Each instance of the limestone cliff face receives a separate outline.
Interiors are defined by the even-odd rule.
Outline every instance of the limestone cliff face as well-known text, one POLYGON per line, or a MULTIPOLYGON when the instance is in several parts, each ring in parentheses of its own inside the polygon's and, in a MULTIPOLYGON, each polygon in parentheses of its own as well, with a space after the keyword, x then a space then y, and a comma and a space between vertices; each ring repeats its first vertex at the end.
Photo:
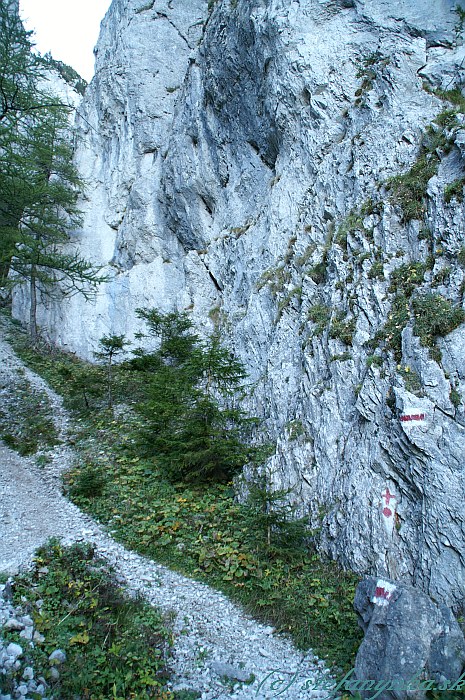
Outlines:
MULTIPOLYGON (((76 298, 41 310, 40 323, 62 345, 90 358, 97 339, 107 332, 132 334, 138 330, 136 307, 187 308, 206 332, 219 323, 227 341, 246 364, 255 387, 249 407, 264 419, 278 446, 270 467, 278 484, 294 487, 296 498, 310 518, 321 548, 354 570, 410 579, 438 600, 460 607, 465 599, 465 529, 462 511, 465 488, 465 334, 459 310, 463 307, 465 248, 463 191, 465 131, 459 88, 465 83, 461 22, 451 0, 217 0, 210 12, 206 0, 114 0, 104 21, 97 51, 97 72, 79 109, 77 161, 88 183, 83 230, 75 233, 83 254, 106 266, 114 278, 91 304, 76 298), (401 172, 409 176, 388 182, 401 172)), ((15 312, 22 315, 22 299, 16 296, 15 312)))

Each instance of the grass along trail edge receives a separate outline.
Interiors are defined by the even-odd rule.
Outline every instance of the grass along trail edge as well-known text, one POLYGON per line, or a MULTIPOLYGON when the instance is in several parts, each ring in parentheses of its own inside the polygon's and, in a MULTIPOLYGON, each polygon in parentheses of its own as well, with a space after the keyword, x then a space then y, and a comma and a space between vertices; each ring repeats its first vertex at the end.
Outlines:
MULTIPOLYGON (((110 525, 114 536, 140 551, 196 577, 212 581, 233 595, 266 620, 271 620, 282 630, 293 632, 286 623, 295 621, 306 634, 300 645, 307 649, 316 638, 321 648, 326 632, 333 635, 327 649, 339 644, 338 671, 346 648, 345 668, 350 667, 358 633, 349 600, 355 579, 339 572, 329 563, 320 563, 313 552, 294 562, 278 560, 269 561, 273 571, 265 570, 263 558, 259 561, 247 541, 235 542, 238 512, 230 487, 220 486, 205 490, 165 483, 152 463, 133 455, 131 430, 128 426, 129 409, 120 408, 114 416, 101 407, 98 411, 73 414, 82 426, 71 442, 76 442, 78 458, 73 461, 72 452, 60 464, 60 469, 72 470, 68 482, 71 489, 81 473, 105 476, 99 497, 74 496, 85 509, 110 525), (278 587, 287 599, 278 599, 275 611, 266 606, 275 606, 278 587), (236 565, 244 566, 243 574, 229 578, 238 571, 236 565), (137 483, 145 485, 141 493, 137 491, 137 483), (263 587, 254 591, 258 580, 263 587)), ((37 470, 36 477, 46 490, 52 490, 53 517, 40 518, 41 524, 28 523, 32 533, 42 533, 44 520, 49 524, 42 537, 56 534, 68 541, 87 539, 96 542, 98 551, 109 557, 133 589, 142 589, 152 602, 167 610, 177 611, 177 638, 174 657, 184 670, 176 676, 203 693, 203 697, 251 697, 269 671, 282 670, 286 674, 297 674, 294 683, 281 697, 307 697, 307 690, 302 691, 303 682, 320 675, 323 669, 310 652, 297 652, 289 639, 273 636, 270 624, 260 625, 252 620, 224 596, 199 582, 187 579, 127 550, 106 534, 103 529, 57 492, 57 466, 44 453, 40 457, 45 465, 38 469, 29 457, 27 474, 37 470), (226 689, 213 668, 221 669, 220 662, 245 670, 257 679, 251 687, 234 690, 235 680, 230 678, 226 689)), ((24 350, 30 363, 63 390, 63 377, 56 372, 57 359, 24 350)), ((324 690, 313 689, 308 682, 308 697, 325 694, 324 690)), ((58 362, 75 362, 72 358, 60 357, 58 362)), ((9 460, 17 461, 18 456, 9 451, 9 460)), ((40 543, 35 539, 28 552, 40 543)))

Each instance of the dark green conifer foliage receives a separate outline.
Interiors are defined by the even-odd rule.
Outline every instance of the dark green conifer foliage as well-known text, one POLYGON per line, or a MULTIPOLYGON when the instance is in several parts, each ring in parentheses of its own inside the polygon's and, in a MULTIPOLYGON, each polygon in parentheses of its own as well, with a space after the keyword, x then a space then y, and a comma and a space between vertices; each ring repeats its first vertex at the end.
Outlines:
POLYGON ((107 385, 108 407, 112 409, 113 403, 113 392, 112 388, 113 382, 113 376, 112 369, 115 358, 120 354, 123 353, 130 342, 126 340, 124 335, 117 335, 113 334, 108 336, 103 336, 99 341, 100 350, 94 353, 95 357, 104 363, 107 368, 107 385))
POLYGON ((177 480, 198 481, 211 479, 228 480, 247 463, 261 461, 264 454, 263 448, 251 445, 249 441, 256 420, 248 417, 240 407, 242 384, 245 377, 244 367, 220 342, 216 335, 204 342, 192 331, 192 323, 185 313, 162 314, 158 311, 139 311, 139 315, 147 321, 150 333, 158 338, 161 344, 155 353, 138 352, 133 364, 136 369, 146 369, 148 379, 147 400, 138 407, 145 420, 144 442, 148 452, 154 456, 170 478, 177 480))
POLYGON ((14 234, 20 217, 21 207, 16 191, 17 187, 15 149, 22 121, 27 113, 34 119, 34 113, 30 108, 36 104, 35 84, 40 74, 39 67, 31 50, 30 32, 25 31, 11 2, 3 0, 0 4, 0 230, 0 286, 5 282, 9 269, 9 262, 13 252, 15 240, 14 234))
POLYGON ((0 136, 5 137, 5 130, 17 124, 20 120, 36 111, 44 102, 36 87, 37 80, 42 74, 40 64, 36 56, 31 52, 32 44, 31 38, 32 32, 25 30, 16 11, 14 3, 9 0, 1 0, 0 5, 0 121, 1 127, 0 136))
POLYGON ((30 330, 33 341, 37 336, 36 312, 39 292, 48 295, 57 294, 67 296, 80 293, 89 298, 95 292, 95 288, 104 278, 99 276, 98 269, 68 246, 71 232, 80 226, 81 216, 77 202, 82 184, 72 160, 73 153, 68 130, 67 113, 63 108, 49 107, 35 123, 31 124, 18 141, 14 156, 17 160, 16 175, 16 194, 18 223, 12 235, 15 240, 13 254, 8 265, 15 274, 13 280, 17 283, 25 280, 29 285, 30 309, 30 330))
POLYGON ((259 553, 265 552, 269 555, 283 557, 295 555, 296 551, 303 551, 305 544, 305 539, 308 534, 308 518, 296 518, 296 509, 290 500, 292 496, 292 489, 275 489, 269 474, 256 471, 247 483, 248 496, 243 508, 245 517, 251 536, 251 540, 259 553))
POLYGON ((30 32, 25 31, 13 3, 6 0, 0 3, 0 286, 6 287, 26 281, 29 285, 31 339, 35 340, 37 336, 36 312, 39 292, 49 294, 58 292, 66 296, 79 292, 87 297, 93 294, 97 285, 106 279, 99 274, 99 270, 69 247, 70 235, 79 225, 81 220, 78 199, 83 184, 73 163, 73 150, 68 121, 70 109, 57 98, 40 89, 39 80, 44 73, 43 61, 31 52, 30 32))

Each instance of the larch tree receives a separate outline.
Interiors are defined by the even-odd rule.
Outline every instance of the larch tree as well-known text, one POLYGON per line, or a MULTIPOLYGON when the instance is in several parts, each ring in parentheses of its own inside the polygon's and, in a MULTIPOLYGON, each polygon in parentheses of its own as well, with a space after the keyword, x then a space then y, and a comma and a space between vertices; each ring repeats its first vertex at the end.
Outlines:
POLYGON ((30 32, 25 31, 14 4, 6 0, 0 0, 0 286, 28 283, 30 303, 30 332, 33 342, 37 337, 37 312, 38 294, 69 296, 79 292, 88 297, 95 293, 97 285, 106 280, 98 268, 80 256, 70 245, 71 233, 82 223, 78 200, 83 184, 73 163, 73 147, 69 124, 69 107, 40 88, 40 81, 44 73, 44 61, 31 52, 30 32))

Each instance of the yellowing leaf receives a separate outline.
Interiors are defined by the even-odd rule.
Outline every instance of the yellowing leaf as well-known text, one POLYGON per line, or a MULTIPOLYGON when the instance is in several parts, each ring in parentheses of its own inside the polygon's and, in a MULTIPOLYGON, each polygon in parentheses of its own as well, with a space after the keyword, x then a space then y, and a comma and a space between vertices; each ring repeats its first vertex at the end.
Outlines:
POLYGON ((90 637, 86 630, 83 632, 79 633, 71 638, 69 642, 70 645, 80 644, 85 645, 90 641, 90 637))

